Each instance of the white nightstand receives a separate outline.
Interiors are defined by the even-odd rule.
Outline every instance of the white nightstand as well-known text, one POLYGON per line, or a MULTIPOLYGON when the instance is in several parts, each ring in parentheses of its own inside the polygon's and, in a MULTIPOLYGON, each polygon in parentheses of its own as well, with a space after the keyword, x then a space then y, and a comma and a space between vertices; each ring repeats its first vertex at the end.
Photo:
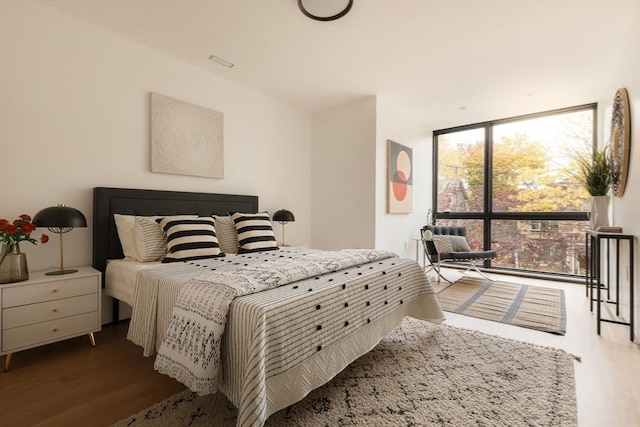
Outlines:
POLYGON ((96 346, 93 332, 101 331, 101 273, 90 267, 81 267, 78 272, 62 275, 45 275, 45 272, 30 272, 30 280, 0 285, 0 356, 6 354, 5 371, 8 371, 13 353, 35 347, 83 335, 88 333, 92 346, 96 346))

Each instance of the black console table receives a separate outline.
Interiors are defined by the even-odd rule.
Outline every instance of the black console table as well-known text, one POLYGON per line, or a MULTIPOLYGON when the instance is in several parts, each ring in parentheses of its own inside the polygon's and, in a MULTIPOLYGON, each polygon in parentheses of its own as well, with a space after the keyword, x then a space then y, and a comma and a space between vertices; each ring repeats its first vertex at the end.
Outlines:
POLYGON ((615 323, 630 326, 630 340, 634 340, 634 246, 635 236, 621 233, 600 232, 589 229, 586 233, 586 257, 587 261, 586 284, 586 293, 590 300, 590 310, 593 311, 593 303, 596 302, 597 322, 597 334, 601 333, 601 322, 615 323), (616 315, 620 314, 619 304, 620 300, 620 248, 623 241, 628 241, 629 257, 629 284, 630 308, 629 323, 611 319, 603 319, 601 313, 601 303, 615 304, 616 315), (613 242, 615 249, 615 265, 611 266, 611 248, 613 242), (615 300, 611 299, 612 284, 615 284, 615 300), (614 267, 615 275, 614 283, 611 276, 612 267, 614 267), (602 260, 606 261, 606 270, 602 266, 602 260), (606 290, 606 300, 601 293, 606 290), (606 281, 603 281, 603 276, 606 272, 606 281), (603 252, 603 243, 606 244, 603 252))

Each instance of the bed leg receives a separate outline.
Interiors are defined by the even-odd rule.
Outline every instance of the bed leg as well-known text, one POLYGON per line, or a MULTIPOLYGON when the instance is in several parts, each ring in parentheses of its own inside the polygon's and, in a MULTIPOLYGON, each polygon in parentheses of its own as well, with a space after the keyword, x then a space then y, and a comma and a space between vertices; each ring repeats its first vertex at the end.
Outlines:
POLYGON ((112 303, 112 323, 117 323, 119 320, 119 302, 120 301, 115 298, 113 298, 112 303))

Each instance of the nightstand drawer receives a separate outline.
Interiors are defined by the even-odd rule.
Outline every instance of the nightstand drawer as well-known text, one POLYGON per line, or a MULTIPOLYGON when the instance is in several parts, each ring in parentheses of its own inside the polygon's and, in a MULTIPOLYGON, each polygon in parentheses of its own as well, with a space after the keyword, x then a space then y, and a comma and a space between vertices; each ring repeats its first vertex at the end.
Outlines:
POLYGON ((58 341, 65 338, 80 335, 94 331, 99 329, 99 323, 98 312, 93 312, 25 326, 2 331, 2 351, 7 352, 16 351, 24 347, 28 347, 37 344, 58 341))
POLYGON ((42 283, 11 287, 2 290, 2 307, 6 308, 41 302, 54 300, 89 294, 98 292, 99 281, 94 277, 65 278, 64 279, 42 283))
POLYGON ((3 330, 32 324, 85 313, 98 311, 98 299, 96 294, 89 294, 76 297, 50 301, 22 306, 7 308, 2 311, 2 328, 3 330))

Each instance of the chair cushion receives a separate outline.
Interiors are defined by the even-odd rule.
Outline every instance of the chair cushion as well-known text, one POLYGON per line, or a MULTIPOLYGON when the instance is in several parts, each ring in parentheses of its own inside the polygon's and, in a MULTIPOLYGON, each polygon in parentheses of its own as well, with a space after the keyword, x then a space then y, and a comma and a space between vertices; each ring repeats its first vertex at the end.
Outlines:
POLYGON ((428 225, 424 227, 431 231, 435 235, 451 235, 466 236, 466 228, 462 226, 446 226, 428 225))
POLYGON ((490 259, 494 259, 497 255, 496 251, 493 250, 489 251, 465 252, 452 252, 445 254, 441 254, 442 260, 463 261, 469 261, 490 259))
POLYGON ((470 252, 471 250, 467 240, 464 236, 450 235, 449 238, 451 242, 452 252, 470 252))

